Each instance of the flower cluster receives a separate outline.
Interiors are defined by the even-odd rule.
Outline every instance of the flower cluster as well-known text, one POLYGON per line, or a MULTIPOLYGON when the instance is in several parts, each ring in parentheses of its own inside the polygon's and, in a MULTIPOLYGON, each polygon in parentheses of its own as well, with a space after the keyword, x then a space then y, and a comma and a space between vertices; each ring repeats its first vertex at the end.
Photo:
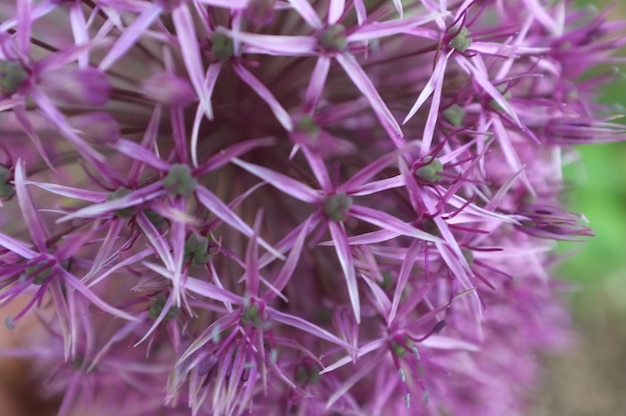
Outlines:
POLYGON ((577 240, 590 235, 582 217, 565 211, 560 202, 563 160, 572 157, 570 145, 624 139, 624 130, 612 121, 611 109, 595 103, 599 88, 612 80, 624 23, 606 21, 606 13, 573 8, 567 0, 17 0, 0 4, 0 302, 27 299, 23 311, 4 320, 13 329, 28 314, 39 318, 42 330, 30 334, 22 347, 2 353, 32 359, 33 392, 61 399, 60 415, 78 414, 98 403, 106 403, 106 414, 133 415, 515 415, 524 410, 524 396, 535 379, 538 353, 566 339, 567 315, 559 305, 559 283, 549 276, 554 240, 577 240))

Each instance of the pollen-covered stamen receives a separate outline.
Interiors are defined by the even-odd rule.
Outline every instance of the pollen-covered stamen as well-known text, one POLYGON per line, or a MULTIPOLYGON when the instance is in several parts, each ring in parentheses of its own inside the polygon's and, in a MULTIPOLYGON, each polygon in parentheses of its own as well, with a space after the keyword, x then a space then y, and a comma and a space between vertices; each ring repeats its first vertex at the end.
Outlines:
POLYGON ((453 27, 450 32, 454 37, 448 41, 448 46, 460 52, 465 52, 472 44, 471 34, 469 30, 465 27, 457 28, 459 27, 453 27))
POLYGON ((422 161, 418 163, 414 171, 415 176, 419 179, 425 182, 430 183, 438 183, 443 179, 441 175, 443 171, 443 163, 437 158, 430 156, 425 156, 422 161))
MULTIPOLYGON (((133 217, 136 213, 135 208, 133 207, 126 207, 128 208, 123 208, 115 211, 115 215, 119 218, 125 219, 133 217)), ((107 197, 107 201, 114 200, 125 196, 131 193, 132 191, 125 187, 120 187, 113 192, 107 197)))
MULTIPOLYGON (((163 294, 159 292, 150 302, 148 314, 151 319, 157 319, 160 315, 165 307, 167 302, 167 297, 163 294)), ((163 319, 163 321, 168 321, 172 320, 176 318, 180 312, 180 308, 179 308, 174 305, 170 306, 163 319)))
POLYGON ((322 48, 327 51, 334 52, 341 52, 345 51, 348 47, 348 42, 346 33, 346 29, 343 25, 339 24, 335 24, 324 28, 320 31, 319 36, 319 43, 322 48))
POLYGON ((233 40, 228 37, 222 33, 215 31, 210 35, 210 53, 213 58, 218 61, 224 63, 228 61, 233 57, 234 53, 234 47, 233 40))
POLYGON ((183 260, 186 264, 191 261, 191 266, 195 268, 201 268, 211 261, 212 256, 208 253, 209 241, 207 237, 199 236, 192 234, 187 239, 185 243, 183 260))
POLYGON ((196 189, 197 184, 192 175, 191 170, 188 165, 182 164, 175 164, 172 165, 163 181, 163 186, 166 191, 175 196, 190 197, 196 189))
POLYGON ((12 94, 18 91, 21 86, 29 77, 29 73, 24 67, 21 62, 12 60, 0 60, 0 93, 5 94, 12 94))
POLYGON ((328 196, 324 199, 323 204, 323 208, 324 212, 332 221, 339 222, 346 220, 348 216, 353 203, 353 199, 348 195, 344 192, 340 192, 328 196))

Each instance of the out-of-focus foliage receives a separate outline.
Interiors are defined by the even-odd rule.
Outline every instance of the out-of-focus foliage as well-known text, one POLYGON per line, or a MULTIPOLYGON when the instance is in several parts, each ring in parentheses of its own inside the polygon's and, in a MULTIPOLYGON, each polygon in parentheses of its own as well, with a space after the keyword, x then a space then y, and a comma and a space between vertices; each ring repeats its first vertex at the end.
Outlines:
MULTIPOLYGON (((572 183, 572 192, 568 194, 572 211, 582 213, 587 217, 597 237, 591 239, 585 244, 562 244, 561 247, 567 251, 572 250, 576 253, 559 267, 559 275, 590 286, 603 283, 605 279, 623 271, 626 276, 626 143, 610 144, 577 148, 582 160, 566 168, 566 176, 572 183)), ((625 107, 620 112, 626 115, 626 75, 621 75, 620 79, 604 92, 601 101, 625 107)), ((612 9, 613 18, 626 18, 626 3, 618 2, 612 9)), ((578 4, 592 4, 602 8, 614 3, 606 0, 577 1, 578 4)), ((621 74, 626 74, 626 68, 619 68, 621 74)))

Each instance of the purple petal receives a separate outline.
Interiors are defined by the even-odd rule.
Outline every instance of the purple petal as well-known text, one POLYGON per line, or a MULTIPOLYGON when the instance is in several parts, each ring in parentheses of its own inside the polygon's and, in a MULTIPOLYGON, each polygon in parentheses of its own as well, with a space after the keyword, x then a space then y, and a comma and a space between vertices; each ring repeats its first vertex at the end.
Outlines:
MULTIPOLYGON (((252 238, 254 231, 222 201, 211 192, 202 186, 198 186, 196 189, 196 194, 199 202, 225 222, 246 236, 252 238)), ((259 237, 259 244, 278 258, 284 259, 283 255, 264 240, 259 237)))
POLYGON ((166 172, 170 169, 171 165, 158 157, 154 153, 143 146, 131 141, 121 139, 112 147, 116 150, 132 159, 139 161, 159 171, 166 172))
POLYGON ((128 313, 113 307, 102 300, 98 297, 79 280, 74 276, 63 268, 59 268, 60 273, 62 273, 65 282, 71 287, 75 289, 85 297, 91 303, 103 311, 126 320, 133 321, 139 321, 139 318, 128 313))
POLYGON ((310 56, 315 55, 315 50, 318 44, 317 39, 311 36, 291 36, 271 35, 257 34, 253 33, 239 32, 220 27, 218 31, 226 35, 235 41, 243 43, 254 47, 254 52, 280 56, 310 56))
POLYGON ((233 163, 261 179, 267 182, 274 187, 284 193, 302 201, 312 204, 317 203, 321 198, 320 194, 311 188, 299 182, 284 175, 267 168, 257 165, 245 162, 239 159, 235 158, 232 161, 233 163))
POLYGON ((234 66, 234 70, 245 83, 256 92, 259 96, 270 108, 277 119, 285 129, 290 132, 293 128, 293 124, 291 118, 287 112, 276 99, 268 88, 251 73, 241 65, 238 64, 234 66))
POLYGON ((296 328, 322 339, 326 340, 336 345, 341 346, 347 349, 351 349, 351 346, 347 343, 331 333, 310 322, 298 317, 280 312, 272 308, 268 307, 267 310, 267 314, 269 318, 276 321, 291 327, 296 328))
POLYGON ((46 241, 49 237, 49 232, 44 226, 34 206, 31 196, 26 187, 25 182, 25 174, 24 170, 25 162, 20 159, 16 162, 14 183, 15 185, 15 191, 21 211, 22 217, 35 245, 40 252, 44 253, 48 251, 46 241))
POLYGON ((362 94, 366 97, 385 130, 398 148, 403 148, 406 144, 403 139, 403 134, 401 128, 384 102, 373 84, 367 75, 360 66, 354 57, 350 55, 339 54, 335 57, 341 66, 342 66, 349 77, 362 94))
POLYGON ((335 248, 346 282, 350 300, 354 315, 357 323, 360 323, 360 302, 358 290, 358 286, 354 266, 354 260, 349 243, 348 242, 343 223, 329 221, 328 224, 332 238, 335 244, 335 248))
POLYGON ((336 24, 342 16, 345 10, 345 0, 330 0, 328 15, 328 24, 331 25, 336 24))
POLYGON ((173 11, 172 16, 184 62, 191 82, 200 100, 200 104, 209 120, 213 118, 213 111, 209 95, 204 85, 204 73, 203 66, 200 54, 201 50, 199 46, 196 33, 194 29, 195 27, 190 11, 186 5, 182 5, 173 11))
POLYGON ((374 22, 360 26, 358 29, 348 36, 348 41, 352 42, 373 40, 380 39, 384 37, 406 33, 418 26, 431 22, 437 18, 444 15, 441 13, 430 13, 432 14, 423 15, 416 17, 404 19, 399 19, 382 22, 374 22))
POLYGON ((351 216, 379 227, 384 230, 394 232, 400 235, 404 235, 425 241, 432 242, 441 242, 441 239, 418 229, 384 212, 361 206, 353 206, 350 211, 351 216))
POLYGON ((322 55, 318 57, 318 58, 312 74, 309 83, 306 93, 304 107, 306 111, 312 111, 316 107, 324 89, 331 62, 330 56, 322 55))
POLYGON ((318 29, 322 27, 322 23, 318 16, 317 12, 312 7, 308 0, 288 0, 288 1, 296 12, 313 28, 318 29))

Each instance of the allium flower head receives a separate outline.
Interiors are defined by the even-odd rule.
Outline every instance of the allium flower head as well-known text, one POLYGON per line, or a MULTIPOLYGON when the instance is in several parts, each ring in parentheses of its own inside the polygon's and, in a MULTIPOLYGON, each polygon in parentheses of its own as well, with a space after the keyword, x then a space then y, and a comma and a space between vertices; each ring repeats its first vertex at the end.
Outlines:
POLYGON ((78 414, 100 403, 116 403, 115 415, 225 415, 513 415, 523 413, 528 389, 537 378, 537 355, 566 341, 568 319, 559 300, 561 285, 550 277, 554 239, 578 240, 591 235, 582 216, 568 212, 561 203, 563 161, 572 159, 571 145, 622 140, 625 133, 607 107, 595 103, 599 88, 615 79, 613 53, 623 45, 624 22, 607 22, 605 12, 573 8, 569 1, 505 0, 352 0, 17 0, 0 4, 0 222, 0 300, 28 299, 23 311, 4 320, 13 329, 31 312, 37 315, 43 329, 24 340, 24 346, 2 354, 31 358, 33 391, 61 400, 60 415, 78 414))

